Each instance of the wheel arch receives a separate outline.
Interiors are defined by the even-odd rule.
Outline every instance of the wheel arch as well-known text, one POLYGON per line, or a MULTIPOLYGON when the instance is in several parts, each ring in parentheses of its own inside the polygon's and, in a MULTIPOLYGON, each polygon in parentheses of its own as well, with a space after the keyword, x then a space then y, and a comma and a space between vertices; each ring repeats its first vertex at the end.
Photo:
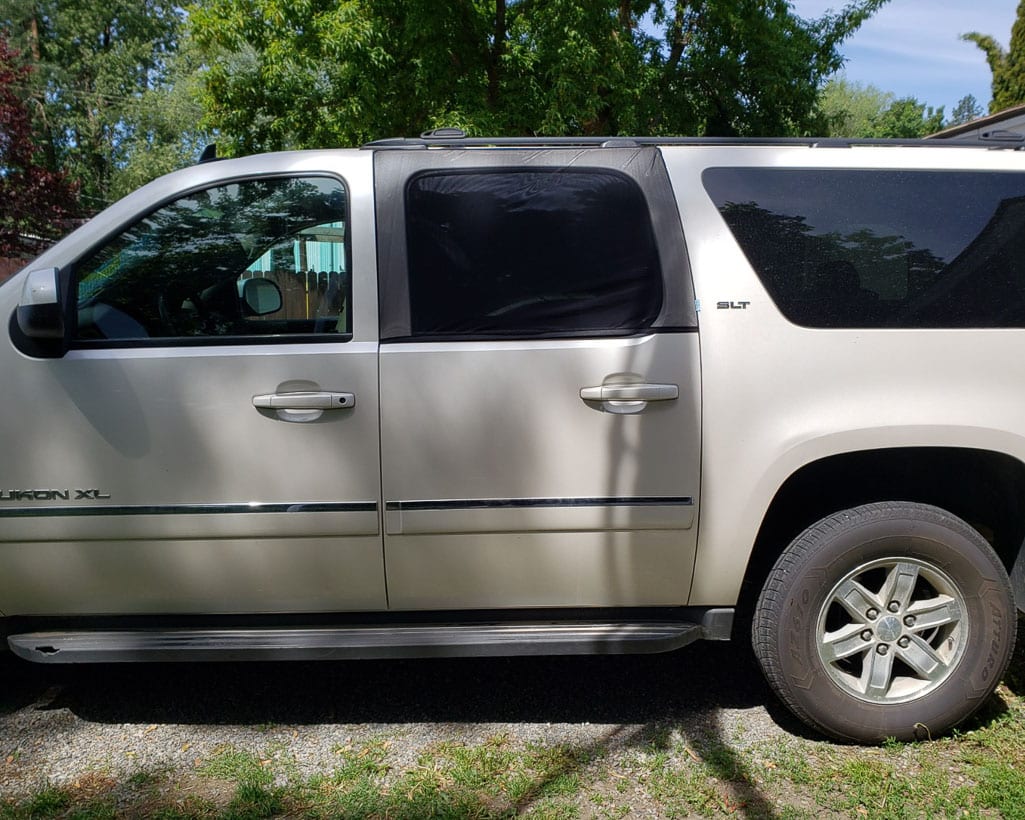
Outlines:
POLYGON ((991 544, 1011 578, 1018 609, 1025 611, 1025 462, 1002 452, 975 448, 916 446, 854 451, 827 456, 802 465, 781 484, 769 504, 758 531, 742 583, 733 636, 745 635, 754 603, 771 568, 787 545, 810 525, 832 513, 868 503, 897 500, 929 504, 946 510, 966 521, 991 544))

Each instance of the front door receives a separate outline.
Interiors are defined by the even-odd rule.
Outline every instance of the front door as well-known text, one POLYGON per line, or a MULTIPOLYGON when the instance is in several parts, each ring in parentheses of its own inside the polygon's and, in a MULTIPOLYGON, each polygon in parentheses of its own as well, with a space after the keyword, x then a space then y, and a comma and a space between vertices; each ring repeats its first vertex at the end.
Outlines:
POLYGON ((305 612, 387 608, 381 550, 377 330, 370 158, 354 153, 326 157, 316 173, 287 166, 245 177, 230 161, 216 167, 224 176, 145 213, 126 218, 108 240, 60 266, 73 268, 74 318, 69 352, 59 359, 22 357, 7 343, 0 354, 8 404, 0 508, 0 605, 6 614, 199 613, 305 612), (13 424, 25 425, 25 436, 12 435, 13 424))

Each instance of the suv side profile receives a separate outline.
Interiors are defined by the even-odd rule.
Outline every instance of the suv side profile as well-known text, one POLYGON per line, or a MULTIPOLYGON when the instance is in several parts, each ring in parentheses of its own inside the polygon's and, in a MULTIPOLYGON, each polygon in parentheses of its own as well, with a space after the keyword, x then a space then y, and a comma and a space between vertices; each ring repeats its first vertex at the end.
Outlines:
POLYGON ((1019 362, 1025 349, 1025 169, 1020 152, 923 143, 796 140, 620 139, 490 140, 428 135, 349 149, 281 153, 204 163, 151 182, 76 230, 0 288, 0 311, 10 318, 0 357, 9 405, 0 429, 0 610, 6 642, 17 656, 37 662, 370 657, 672 651, 698 639, 749 639, 773 690, 806 723, 835 738, 865 742, 939 734, 966 719, 991 695, 1008 665, 1025 596, 1025 432, 1019 362))

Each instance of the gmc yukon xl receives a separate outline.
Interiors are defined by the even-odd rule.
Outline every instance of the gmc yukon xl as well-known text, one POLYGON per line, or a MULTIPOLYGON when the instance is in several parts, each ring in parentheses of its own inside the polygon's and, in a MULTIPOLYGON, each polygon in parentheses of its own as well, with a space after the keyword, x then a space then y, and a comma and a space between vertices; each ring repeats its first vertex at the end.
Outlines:
POLYGON ((1025 155, 978 147, 799 140, 594 139, 478 140, 439 133, 352 149, 282 153, 203 163, 152 182, 78 228, 0 288, 4 411, 0 426, 0 623, 11 651, 28 661, 51 662, 644 652, 671 651, 700 638, 749 640, 774 692, 805 722, 839 739, 862 741, 935 735, 961 722, 992 694, 1011 658, 1025 575, 1025 155))

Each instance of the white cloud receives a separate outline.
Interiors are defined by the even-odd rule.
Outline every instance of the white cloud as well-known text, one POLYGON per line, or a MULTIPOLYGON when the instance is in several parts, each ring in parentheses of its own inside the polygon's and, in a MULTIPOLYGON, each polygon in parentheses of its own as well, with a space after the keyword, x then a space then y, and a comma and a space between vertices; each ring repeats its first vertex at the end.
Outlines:
MULTIPOLYGON (((971 30, 993 35, 998 41, 1006 44, 1015 18, 1017 0, 892 0, 860 28, 840 49, 847 58, 845 73, 849 80, 873 85, 901 96, 913 96, 934 106, 946 105, 948 112, 961 96, 971 93, 984 105, 989 99, 990 73, 983 54, 973 44, 962 42, 958 36, 971 30)), ((846 4, 835 0, 791 0, 795 12, 804 18, 814 18, 846 4)))

